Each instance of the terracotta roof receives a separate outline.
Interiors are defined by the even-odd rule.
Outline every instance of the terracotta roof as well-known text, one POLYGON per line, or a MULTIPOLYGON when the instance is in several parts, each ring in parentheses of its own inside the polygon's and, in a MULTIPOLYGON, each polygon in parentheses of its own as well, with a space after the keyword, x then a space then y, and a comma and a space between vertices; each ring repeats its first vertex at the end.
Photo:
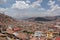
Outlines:
POLYGON ((15 28, 14 27, 14 31, 19 31, 23 29, 21 28, 17 28, 19 27, 15 28))
POLYGON ((54 40, 60 40, 60 37, 56 37, 56 39, 54 40))

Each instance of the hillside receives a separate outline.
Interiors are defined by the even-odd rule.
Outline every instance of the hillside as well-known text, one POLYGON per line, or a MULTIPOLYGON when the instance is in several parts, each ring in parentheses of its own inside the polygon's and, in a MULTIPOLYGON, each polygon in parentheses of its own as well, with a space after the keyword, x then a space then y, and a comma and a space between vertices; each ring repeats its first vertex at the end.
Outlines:
POLYGON ((8 26, 12 25, 12 26, 16 25, 17 21, 13 18, 7 15, 3 14, 0 13, 0 28, 6 29, 8 26))
POLYGON ((23 20, 20 20, 19 21, 11 17, 4 14, 3 14, 0 13, 0 26, 2 26, 2 28, 9 27, 9 26, 12 26, 12 27, 20 27, 20 28, 25 28, 23 30, 29 30, 30 31, 31 30, 31 31, 35 31, 35 30, 47 30, 48 29, 48 27, 52 27, 52 25, 51 24, 55 24, 55 22, 51 22, 52 23, 48 22, 46 23, 46 22, 45 23, 44 22, 42 23, 42 22, 38 23, 37 22, 34 22, 34 21, 52 21, 52 20, 56 20, 56 19, 51 19, 52 18, 48 19, 48 18, 45 18, 45 17, 43 18, 42 17, 38 17, 36 18, 36 17, 30 18, 28 20, 31 20, 30 22, 25 20, 23 21, 23 20), (33 20, 33 21, 32 21, 33 20), (47 24, 48 24, 48 25, 47 24), (43 28, 44 27, 44 28, 43 28))
POLYGON ((1 23, 5 23, 7 24, 17 21, 11 17, 7 15, 3 14, 0 13, 0 21, 1 23))
POLYGON ((60 20, 60 16, 54 16, 50 17, 46 16, 47 17, 33 17, 25 19, 25 20, 30 21, 45 21, 43 22, 47 21, 45 22, 52 21, 60 20))

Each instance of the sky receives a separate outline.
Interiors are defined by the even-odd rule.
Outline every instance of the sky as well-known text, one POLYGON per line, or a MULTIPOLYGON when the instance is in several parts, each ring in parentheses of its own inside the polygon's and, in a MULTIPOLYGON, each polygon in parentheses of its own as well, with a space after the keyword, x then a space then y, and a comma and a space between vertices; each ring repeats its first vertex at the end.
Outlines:
POLYGON ((50 16, 55 16, 60 15, 60 0, 0 0, 0 12, 10 16, 12 17, 19 18, 24 18, 33 17, 37 17, 50 16))

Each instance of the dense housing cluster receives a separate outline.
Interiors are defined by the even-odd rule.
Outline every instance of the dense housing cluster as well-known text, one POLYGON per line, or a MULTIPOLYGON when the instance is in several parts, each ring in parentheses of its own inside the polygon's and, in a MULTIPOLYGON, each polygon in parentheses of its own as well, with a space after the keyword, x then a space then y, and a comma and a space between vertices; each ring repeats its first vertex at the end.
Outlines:
POLYGON ((3 14, 0 14, 0 40, 60 40, 59 37, 60 39, 60 22, 56 21, 58 22, 38 22, 40 23, 36 22, 32 22, 21 20, 23 21, 19 20, 21 21, 17 21, 10 17, 3 14))

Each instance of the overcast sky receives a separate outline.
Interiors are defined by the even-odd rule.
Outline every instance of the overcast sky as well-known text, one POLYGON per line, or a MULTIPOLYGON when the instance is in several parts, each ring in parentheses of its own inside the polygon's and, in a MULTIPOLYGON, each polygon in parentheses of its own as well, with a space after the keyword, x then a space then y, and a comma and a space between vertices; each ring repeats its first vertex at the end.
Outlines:
POLYGON ((32 17, 45 16, 53 16, 60 15, 60 0, 0 0, 0 12, 5 12, 5 14, 16 18, 21 18, 32 17))

